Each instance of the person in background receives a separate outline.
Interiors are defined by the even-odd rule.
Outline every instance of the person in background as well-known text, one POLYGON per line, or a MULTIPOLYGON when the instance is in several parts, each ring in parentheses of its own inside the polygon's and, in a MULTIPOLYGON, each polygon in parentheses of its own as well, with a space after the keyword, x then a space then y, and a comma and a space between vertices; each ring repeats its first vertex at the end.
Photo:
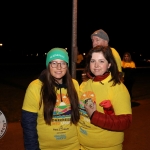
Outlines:
POLYGON ((82 54, 78 51, 77 54, 77 59, 76 64, 77 68, 82 68, 84 63, 82 62, 84 62, 84 58, 82 54))
POLYGON ((43 76, 42 75, 37 79, 31 82, 28 87, 26 91, 22 108, 22 115, 21 122, 23 130, 24 146, 26 150, 56 150, 60 149, 67 150, 79 150, 80 146, 77 135, 77 125, 80 116, 78 107, 79 105, 78 93, 79 89, 79 85, 76 80, 71 78, 68 67, 69 65, 69 59, 68 54, 65 49, 61 48, 53 48, 47 53, 46 60, 46 69, 43 76))
POLYGON ((118 73, 118 68, 112 52, 111 47, 107 46, 97 46, 92 48, 87 55, 86 60, 86 67, 85 69, 88 79, 87 81, 81 83, 79 93, 80 107, 79 105, 80 111, 80 120, 77 127, 78 133, 79 141, 82 147, 81 150, 122 150, 123 148, 124 135, 124 131, 131 125, 132 119, 132 112, 130 100, 130 96, 128 91, 124 84, 120 80, 118 73))
POLYGON ((131 55, 129 52, 125 52, 123 55, 122 64, 122 70, 124 74, 124 83, 128 90, 130 94, 131 98, 131 101, 133 97, 132 92, 133 87, 135 80, 135 70, 136 66, 134 61, 132 60, 131 55))
MULTIPOLYGON (((109 37, 108 35, 104 30, 100 29, 95 31, 91 34, 92 46, 95 47, 99 45, 100 47, 100 45, 103 46, 108 46, 109 44, 109 37)), ((119 54, 115 49, 111 47, 112 52, 114 57, 117 64, 117 65, 119 72, 120 79, 122 80, 122 74, 123 76, 122 71, 121 62, 121 58, 119 54)), ((86 79, 86 78, 85 74, 82 74, 82 78, 84 82, 86 79)))

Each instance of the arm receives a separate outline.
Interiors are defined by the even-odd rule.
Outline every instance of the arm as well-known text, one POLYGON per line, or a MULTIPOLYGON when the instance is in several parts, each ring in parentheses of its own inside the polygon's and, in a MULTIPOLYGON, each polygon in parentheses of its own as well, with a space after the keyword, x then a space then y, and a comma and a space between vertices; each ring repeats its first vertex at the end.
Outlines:
POLYGON ((132 121, 132 115, 130 114, 114 115, 109 115, 101 113, 97 111, 95 111, 90 119, 91 119, 91 123, 102 128, 113 131, 122 131, 128 128, 130 125, 132 121))
POLYGON ((33 113, 28 111, 22 110, 22 114, 21 123, 23 129, 23 133, 24 143, 25 150, 39 150, 39 145, 37 131, 36 127, 37 125, 37 113, 33 113))
POLYGON ((39 150, 38 134, 37 129, 37 120, 39 108, 40 96, 40 92, 42 84, 42 83, 39 79, 35 79, 37 80, 32 81, 27 88, 24 98, 22 109, 22 114, 21 123, 23 130, 24 141, 24 145, 26 150, 39 150))
POLYGON ((122 131, 128 128, 130 125, 132 121, 132 115, 130 114, 114 115, 103 114, 103 113, 97 111, 96 109, 96 105, 94 102, 94 107, 91 107, 85 104, 85 108, 89 117, 90 117, 91 123, 91 124, 95 124, 94 125, 102 128, 105 129, 113 131, 122 131))

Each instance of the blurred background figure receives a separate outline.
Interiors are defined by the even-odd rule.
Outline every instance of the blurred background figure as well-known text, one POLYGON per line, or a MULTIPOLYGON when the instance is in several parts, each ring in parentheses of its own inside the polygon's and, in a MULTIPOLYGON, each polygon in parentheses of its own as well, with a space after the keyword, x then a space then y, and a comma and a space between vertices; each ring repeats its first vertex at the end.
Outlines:
POLYGON ((133 85, 135 81, 135 70, 136 66, 134 61, 132 60, 131 55, 129 52, 125 52, 123 56, 122 63, 122 70, 124 74, 124 83, 128 90, 131 97, 131 101, 133 97, 132 92, 133 85))
POLYGON ((76 62, 77 68, 81 68, 84 67, 84 58, 82 54, 81 54, 79 50, 77 53, 77 61, 76 62))
MULTIPOLYGON (((91 34, 91 35, 92 46, 93 48, 97 46, 108 46, 109 44, 109 42, 110 40, 108 35, 104 30, 100 29, 95 31, 91 34)), ((121 62, 121 58, 119 54, 115 48, 111 47, 111 50, 115 59, 115 61, 116 61, 119 72, 119 76, 122 81, 122 69, 121 62)), ((84 73, 82 73, 82 80, 85 81, 87 80, 86 74, 84 73)))

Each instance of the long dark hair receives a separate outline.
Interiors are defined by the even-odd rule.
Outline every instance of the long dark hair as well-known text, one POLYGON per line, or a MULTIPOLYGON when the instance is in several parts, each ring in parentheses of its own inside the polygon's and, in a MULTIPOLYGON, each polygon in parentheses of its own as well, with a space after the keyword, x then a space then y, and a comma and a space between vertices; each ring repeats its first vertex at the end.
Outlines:
POLYGON ((110 78, 112 79, 108 82, 113 81, 113 85, 112 83, 113 86, 117 84, 120 84, 119 71, 114 57, 112 53, 112 51, 110 47, 111 46, 97 46, 93 48, 92 48, 88 53, 86 57, 86 64, 85 71, 86 73, 90 73, 91 76, 94 76, 90 70, 90 63, 92 56, 93 53, 97 53, 102 52, 105 58, 108 62, 109 63, 111 63, 111 65, 109 69, 109 70, 111 73, 112 78, 110 78))
POLYGON ((132 58, 130 53, 129 52, 125 52, 123 55, 123 61, 126 62, 125 57, 125 55, 127 55, 129 59, 128 58, 128 62, 132 62, 132 58))
MULTIPOLYGON (((40 108, 42 104, 43 101, 44 111, 43 109, 44 115, 45 123, 50 125, 52 120, 53 115, 53 111, 56 103, 56 89, 55 91, 56 85, 57 83, 55 79, 51 74, 48 66, 45 72, 45 74, 43 80, 43 85, 41 89, 41 99, 40 108)), ((79 101, 77 92, 75 88, 70 74, 68 69, 67 67, 67 71, 64 77, 63 78, 63 83, 66 87, 67 91, 67 95, 70 101, 71 109, 71 123, 76 124, 79 120, 80 116, 79 113, 78 104, 79 106, 79 101)))

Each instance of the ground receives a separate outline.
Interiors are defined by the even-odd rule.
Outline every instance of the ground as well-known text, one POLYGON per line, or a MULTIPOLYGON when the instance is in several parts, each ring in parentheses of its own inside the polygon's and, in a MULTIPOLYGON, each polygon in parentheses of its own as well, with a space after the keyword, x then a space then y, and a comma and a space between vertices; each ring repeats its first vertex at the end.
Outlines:
MULTIPOLYGON (((21 126, 20 122, 21 116, 21 109, 25 92, 28 85, 31 81, 38 77, 41 72, 45 67, 42 65, 31 65, 33 66, 23 67, 21 66, 4 68, 4 66, 1 66, 2 73, 0 75, 0 109, 5 115, 8 122, 8 127, 6 133, 0 140, 0 150, 24 150, 23 143, 23 135, 21 126)), ((133 122, 130 128, 125 131, 125 135, 124 148, 123 150, 150 150, 150 145, 149 141, 150 137, 149 130, 150 132, 150 125, 149 127, 150 121, 149 117, 150 111, 150 84, 150 68, 144 69, 138 69, 136 76, 136 81, 133 88, 133 98, 132 102, 133 118, 133 122)), ((77 76, 80 77, 79 71, 77 76)))

